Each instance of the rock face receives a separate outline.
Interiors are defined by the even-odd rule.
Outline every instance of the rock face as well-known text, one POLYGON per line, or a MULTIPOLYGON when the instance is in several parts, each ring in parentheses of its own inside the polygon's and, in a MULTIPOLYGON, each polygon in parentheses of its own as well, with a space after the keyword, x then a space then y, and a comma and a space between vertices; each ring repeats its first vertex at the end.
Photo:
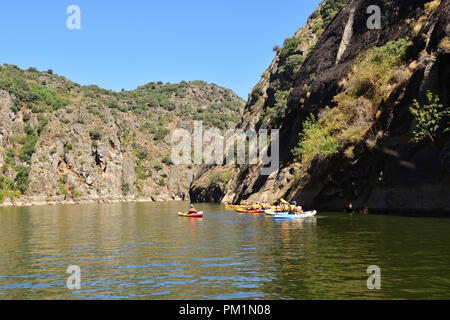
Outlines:
MULTIPOLYGON (((350 210, 367 210, 372 213, 394 213, 410 215, 450 215, 450 176, 449 157, 450 141, 448 131, 440 130, 432 140, 426 139, 418 143, 410 142, 416 122, 409 109, 416 98, 422 106, 427 103, 426 94, 428 90, 437 96, 447 111, 450 101, 449 84, 450 78, 450 1, 428 1, 418 2, 398 0, 380 0, 376 1, 352 0, 345 3, 324 29, 323 33, 316 33, 314 24, 321 12, 320 7, 293 37, 304 39, 295 49, 293 54, 304 55, 305 59, 293 77, 284 82, 284 87, 275 84, 287 74, 282 70, 286 63, 280 51, 249 98, 240 126, 244 128, 280 128, 280 169, 269 176, 260 176, 258 166, 245 166, 230 169, 236 177, 221 188, 222 193, 213 197, 219 201, 238 203, 243 200, 276 200, 282 197, 299 202, 306 208, 337 211, 350 210), (373 104, 374 114, 367 126, 357 139, 338 152, 330 155, 317 155, 307 163, 301 161, 290 152, 298 145, 304 121, 311 113, 322 120, 324 114, 337 107, 335 96, 346 90, 346 84, 353 69, 361 60, 362 54, 376 47, 380 47, 402 38, 409 38, 404 61, 393 74, 386 96, 381 101, 373 104), (276 104, 276 93, 286 89, 289 97, 280 120, 265 119, 264 115, 276 104), (381 30, 369 30, 366 24, 368 18, 367 7, 377 5, 382 9, 381 30)), ((212 168, 204 168, 198 174, 190 189, 191 196, 194 201, 210 200, 212 192, 207 178, 215 173, 212 168)), ((354 100, 357 105, 364 105, 364 98, 354 100)), ((448 128, 448 117, 443 126, 448 128)), ((328 5, 325 0, 320 6, 328 5)))
POLYGON ((170 132, 179 126, 191 130, 194 120, 204 121, 204 126, 218 127, 233 126, 239 119, 245 102, 231 91, 214 85, 198 81, 175 84, 150 83, 133 91, 114 92, 103 90, 95 86, 83 87, 59 76, 30 69, 23 71, 14 66, 5 65, 0 67, 0 205, 24 205, 31 204, 139 200, 156 201, 188 199, 188 189, 194 175, 199 170, 199 165, 174 166, 170 158, 171 146, 170 132), (212 122, 211 113, 215 115, 212 122))

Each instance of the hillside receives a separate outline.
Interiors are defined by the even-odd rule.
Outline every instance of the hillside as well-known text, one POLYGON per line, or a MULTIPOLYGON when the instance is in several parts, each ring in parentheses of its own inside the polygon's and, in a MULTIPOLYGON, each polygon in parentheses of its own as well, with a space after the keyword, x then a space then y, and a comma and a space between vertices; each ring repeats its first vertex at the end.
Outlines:
POLYGON ((231 128, 239 121, 244 103, 237 95, 230 90, 200 81, 184 82, 177 84, 149 83, 131 91, 112 92, 95 86, 81 86, 63 77, 53 74, 52 69, 42 73, 33 68, 25 71, 11 65, 2 65, 0 70, 0 202, 4 205, 18 204, 134 200, 176 200, 185 199, 193 176, 199 168, 195 165, 173 166, 170 157, 170 131, 177 127, 191 128, 194 120, 201 120, 206 127, 231 128))
POLYGON ((362 0, 335 1, 325 0, 293 37, 285 40, 283 48, 275 47, 276 57, 253 90, 245 107, 244 114, 238 128, 280 128, 280 169, 269 176, 259 175, 259 165, 214 167, 204 166, 191 185, 190 194, 193 201, 239 202, 248 199, 252 201, 266 199, 272 201, 283 197, 289 200, 296 200, 308 209, 364 211, 374 213, 395 213, 413 215, 450 215, 450 152, 449 129, 450 31, 449 27, 450 1, 362 0), (367 29, 367 7, 378 4, 382 12, 382 29, 367 29), (215 178, 227 172, 232 174, 230 178, 219 182, 215 178))

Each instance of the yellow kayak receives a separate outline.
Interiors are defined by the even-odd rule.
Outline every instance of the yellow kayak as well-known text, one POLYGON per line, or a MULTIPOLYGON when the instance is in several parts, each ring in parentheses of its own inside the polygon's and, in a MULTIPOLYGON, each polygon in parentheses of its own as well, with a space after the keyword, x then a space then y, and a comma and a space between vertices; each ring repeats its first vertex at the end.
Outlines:
POLYGON ((248 207, 244 205, 225 205, 225 208, 230 210, 234 210, 246 208, 248 207))
POLYGON ((274 209, 273 208, 267 209, 256 209, 258 210, 253 209, 249 209, 245 208, 246 209, 237 209, 236 211, 240 213, 269 213, 274 211, 274 209))

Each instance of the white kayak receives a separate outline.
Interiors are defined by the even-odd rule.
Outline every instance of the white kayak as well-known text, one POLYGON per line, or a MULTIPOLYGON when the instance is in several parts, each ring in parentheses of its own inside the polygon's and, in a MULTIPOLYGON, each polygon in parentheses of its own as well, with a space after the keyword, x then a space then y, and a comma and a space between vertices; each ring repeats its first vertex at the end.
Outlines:
POLYGON ((316 209, 311 211, 309 211, 299 214, 289 214, 289 212, 276 212, 266 213, 269 215, 274 218, 285 218, 292 219, 303 218, 307 218, 314 217, 317 213, 316 209))

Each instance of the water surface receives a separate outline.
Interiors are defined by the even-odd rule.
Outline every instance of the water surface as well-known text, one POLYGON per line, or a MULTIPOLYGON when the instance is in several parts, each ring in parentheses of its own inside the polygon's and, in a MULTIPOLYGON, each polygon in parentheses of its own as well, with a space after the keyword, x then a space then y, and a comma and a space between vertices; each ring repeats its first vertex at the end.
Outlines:
POLYGON ((181 218, 175 213, 180 209, 187 209, 187 202, 153 203, 99 204, 14 208, 0 208, 0 299, 450 299, 450 219, 352 215, 340 213, 319 213, 317 218, 305 220, 277 220, 261 215, 239 214, 225 210, 223 206, 208 204, 197 205, 206 212, 204 219, 181 218), (78 265, 81 269, 81 289, 72 291, 66 287, 67 276, 66 270, 69 265, 78 265), (368 265, 378 265, 381 269, 381 290, 368 290, 366 282, 369 276, 366 272, 368 265))

